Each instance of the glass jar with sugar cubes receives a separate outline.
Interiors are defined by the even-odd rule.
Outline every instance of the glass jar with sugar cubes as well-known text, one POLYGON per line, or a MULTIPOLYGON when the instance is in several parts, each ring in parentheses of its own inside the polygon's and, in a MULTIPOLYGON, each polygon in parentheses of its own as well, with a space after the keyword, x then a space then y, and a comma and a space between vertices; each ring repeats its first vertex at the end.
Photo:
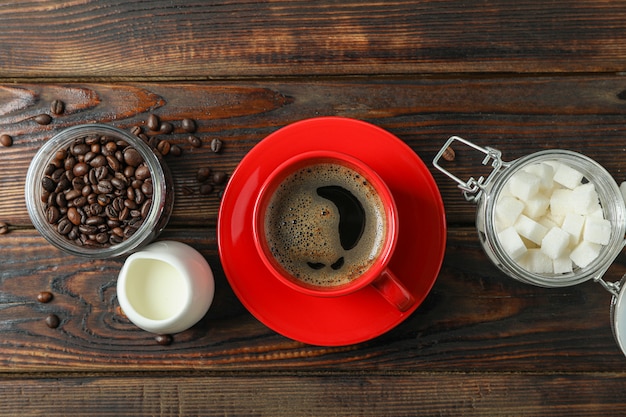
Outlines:
POLYGON ((482 147, 457 136, 451 136, 435 157, 433 163, 436 168, 457 182, 467 200, 477 204, 476 225, 480 241, 486 254, 501 271, 522 282, 544 287, 561 287, 574 285, 590 280, 598 282, 613 295, 611 310, 614 334, 622 350, 626 355, 626 299, 625 291, 620 291, 626 281, 626 275, 622 282, 607 282, 602 277, 626 245, 626 207, 620 188, 610 174, 599 164, 586 156, 572 151, 556 149, 537 152, 510 162, 502 162, 500 150, 489 147, 482 147), (484 155, 483 165, 491 164, 492 170, 486 177, 464 181, 441 166, 440 161, 445 153, 457 141, 484 155))

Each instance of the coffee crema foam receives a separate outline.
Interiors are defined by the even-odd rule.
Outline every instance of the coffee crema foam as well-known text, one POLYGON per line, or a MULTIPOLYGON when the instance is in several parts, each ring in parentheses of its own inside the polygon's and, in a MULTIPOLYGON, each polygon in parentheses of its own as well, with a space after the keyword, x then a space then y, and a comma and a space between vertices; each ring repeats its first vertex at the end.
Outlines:
MULTIPOLYGON (((265 235, 268 246, 276 261, 292 276, 304 282, 315 286, 334 287, 349 283, 367 271, 379 255, 384 244, 387 228, 384 204, 374 187, 357 172, 345 166, 333 163, 321 163, 303 168, 289 175, 278 187, 269 201, 264 220, 265 235), (340 210, 345 218, 342 223, 361 224, 362 232, 358 229, 351 248, 346 248, 344 232, 343 247, 340 233, 340 210), (353 197, 348 205, 319 194, 322 189, 345 190, 359 202, 355 204, 353 197), (363 208, 355 211, 350 207, 359 205, 363 208)), ((355 235, 354 229, 350 234, 355 235)))

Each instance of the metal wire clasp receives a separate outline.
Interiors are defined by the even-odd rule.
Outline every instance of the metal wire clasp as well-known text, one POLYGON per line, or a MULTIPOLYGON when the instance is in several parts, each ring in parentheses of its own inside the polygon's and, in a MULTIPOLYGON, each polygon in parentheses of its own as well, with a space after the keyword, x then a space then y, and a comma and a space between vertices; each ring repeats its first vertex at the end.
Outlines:
POLYGON ((463 192, 464 197, 467 201, 474 202, 478 200, 482 191, 490 182, 494 174, 502 168, 509 165, 501 160, 501 151, 490 147, 481 147, 467 140, 457 136, 452 136, 446 142, 441 149, 436 155, 433 161, 433 165, 440 171, 455 181, 463 192), (451 145, 454 141, 458 141, 468 146, 485 154, 486 155, 482 162, 483 165, 487 165, 491 160, 491 164, 493 171, 486 177, 480 176, 477 180, 473 177, 466 181, 462 180, 441 166, 439 161, 444 153, 451 145))

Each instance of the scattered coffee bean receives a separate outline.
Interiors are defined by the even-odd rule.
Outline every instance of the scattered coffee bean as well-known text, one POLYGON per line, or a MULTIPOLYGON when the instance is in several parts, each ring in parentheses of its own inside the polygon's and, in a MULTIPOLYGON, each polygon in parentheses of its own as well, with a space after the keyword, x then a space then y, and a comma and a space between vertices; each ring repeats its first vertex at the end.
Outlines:
POLYGON ((41 125, 47 125, 51 123, 52 119, 52 118, 50 115, 46 114, 41 114, 34 117, 35 122, 41 125))
POLYGON ((53 295, 51 292, 47 291, 41 291, 37 296, 37 298, 38 302, 43 303, 48 303, 53 299, 53 295))
POLYGON ((163 134, 168 134, 172 133, 174 129, 172 124, 168 122, 162 122, 159 129, 159 132, 163 134))
POLYGON ((50 314, 46 317, 45 321, 46 325, 50 328, 54 328, 53 329, 58 327, 60 323, 60 320, 58 316, 54 314, 50 314))
POLYGON ((197 137, 193 135, 189 135, 191 136, 188 136, 187 140, 191 145, 191 146, 195 148, 199 148, 203 145, 202 144, 201 140, 197 137))
POLYGON ((213 192, 213 185, 206 183, 205 184, 201 184, 199 188, 199 193, 202 195, 207 195, 213 192))
POLYGON ((142 128, 139 126, 134 126, 130 129, 130 133, 136 136, 139 136, 141 133, 142 135, 142 128))
POLYGON ((225 172, 217 172, 213 174, 213 178, 212 179, 214 184, 218 185, 223 184, 226 180, 227 176, 225 172))
POLYGON ((214 138, 211 142, 211 149, 214 153, 218 153, 222 150, 223 144, 223 143, 220 139, 216 138, 214 138))
POLYGON ((173 341, 173 337, 170 335, 157 335, 155 338, 156 342, 160 345, 166 346, 171 344, 173 341))
POLYGON ((51 104, 50 109, 53 114, 59 115, 63 113, 65 109, 65 103, 61 100, 55 99, 57 100, 53 100, 51 104))
POLYGON ((206 167, 202 167, 198 169, 196 176, 197 181, 202 183, 206 181, 210 178, 211 172, 210 168, 206 167))
POLYGON ((158 116, 154 114, 150 114, 147 120, 146 124, 149 130, 155 132, 159 131, 160 127, 160 120, 158 116))
POLYGON ((8 223, 4 222, 0 222, 0 235, 3 235, 8 233, 9 231, 9 227, 8 223))
POLYGON ((171 146, 170 142, 166 140, 162 140, 158 143, 157 148, 157 149, 161 154, 161 155, 165 156, 170 152, 171 146))
POLYGON ((453 161, 455 158, 455 153, 452 147, 447 147, 444 151, 442 155, 442 158, 447 161, 453 161))
POLYGON ((195 121, 192 119, 186 118, 182 120, 182 126, 183 130, 189 133, 192 133, 196 131, 197 127, 195 121))
POLYGON ((152 202, 153 187, 150 170, 137 150, 115 137, 103 136, 87 136, 78 139, 67 148, 56 152, 42 179, 42 201, 47 220, 62 236, 80 246, 106 247, 120 243, 134 234, 148 215, 152 202))
POLYGON ((177 157, 182 155, 182 148, 181 148, 177 145, 172 145, 170 148, 170 152, 168 153, 174 156, 177 157))
POLYGON ((4 134, 0 135, 0 144, 5 147, 9 147, 12 146, 13 142, 13 140, 11 136, 7 134, 4 134))

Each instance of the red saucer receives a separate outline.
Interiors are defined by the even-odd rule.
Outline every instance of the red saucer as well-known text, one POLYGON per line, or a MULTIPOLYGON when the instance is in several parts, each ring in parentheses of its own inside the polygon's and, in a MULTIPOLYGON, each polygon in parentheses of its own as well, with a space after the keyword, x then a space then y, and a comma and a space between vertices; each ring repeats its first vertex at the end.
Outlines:
POLYGON ((381 335, 406 319, 421 303, 432 288, 440 269, 445 249, 446 229, 444 206, 434 180, 424 163, 405 143, 390 133, 369 123, 347 118, 324 117, 304 120, 287 126, 271 134, 254 147, 243 159, 234 172, 223 196, 218 219, 218 242, 220 258, 226 275, 235 293, 247 309, 260 321, 275 331, 289 338, 314 345, 335 346, 359 343, 381 335), (252 230, 252 215, 255 198, 263 181, 273 169, 290 156, 317 149, 326 149, 347 153, 366 162, 385 180, 393 195, 398 209, 399 229, 397 246, 389 267, 413 295, 416 302, 408 311, 400 312, 386 301, 374 288, 368 287, 346 296, 331 298, 312 297, 291 289, 272 276, 266 269, 255 248, 252 230))

